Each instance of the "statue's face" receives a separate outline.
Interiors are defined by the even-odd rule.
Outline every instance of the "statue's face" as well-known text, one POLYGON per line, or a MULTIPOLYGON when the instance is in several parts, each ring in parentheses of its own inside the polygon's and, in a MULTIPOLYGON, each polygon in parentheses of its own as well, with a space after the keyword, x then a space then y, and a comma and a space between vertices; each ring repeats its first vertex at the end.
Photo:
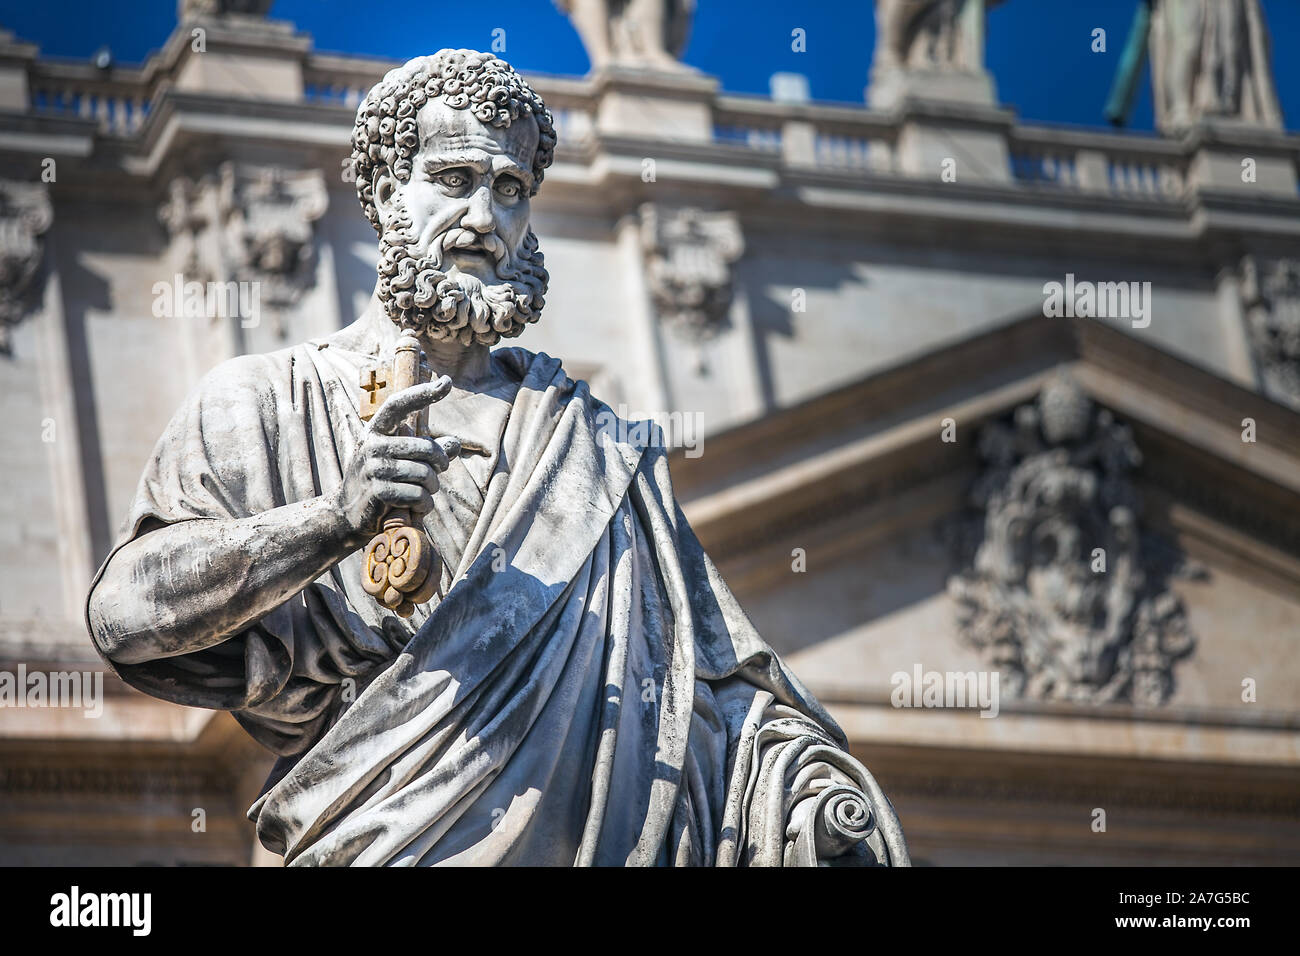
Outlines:
POLYGON ((539 320, 548 278, 538 244, 529 227, 533 160, 540 134, 535 120, 525 116, 503 129, 483 124, 470 110, 456 109, 435 98, 416 113, 419 141, 407 182, 400 182, 388 171, 376 176, 373 195, 381 224, 378 294, 389 317, 400 326, 437 339, 492 346, 502 338, 518 335, 527 324, 539 320))
POLYGON ((417 115, 420 144, 412 159, 412 173, 404 184, 391 179, 375 193, 381 221, 401 208, 409 219, 410 253, 415 256, 428 255, 438 240, 443 245, 444 269, 449 275, 468 274, 486 283, 497 280, 497 263, 504 254, 515 255, 529 229, 532 160, 538 144, 538 127, 532 118, 522 118, 504 129, 483 124, 470 110, 451 108, 439 97, 425 104, 417 115))

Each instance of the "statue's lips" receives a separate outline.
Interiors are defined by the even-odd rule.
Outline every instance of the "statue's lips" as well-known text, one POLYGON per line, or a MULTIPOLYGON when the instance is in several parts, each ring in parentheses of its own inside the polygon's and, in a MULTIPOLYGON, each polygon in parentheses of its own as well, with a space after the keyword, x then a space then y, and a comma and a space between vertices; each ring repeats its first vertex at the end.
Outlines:
POLYGON ((444 256, 454 261, 471 262, 477 265, 484 261, 491 264, 504 257, 506 246, 504 239, 494 233, 483 233, 463 227, 454 227, 434 240, 444 256))
POLYGON ((478 262, 485 260, 491 262, 495 259, 492 253, 480 240, 468 243, 457 243, 446 246, 445 254, 451 258, 478 262))

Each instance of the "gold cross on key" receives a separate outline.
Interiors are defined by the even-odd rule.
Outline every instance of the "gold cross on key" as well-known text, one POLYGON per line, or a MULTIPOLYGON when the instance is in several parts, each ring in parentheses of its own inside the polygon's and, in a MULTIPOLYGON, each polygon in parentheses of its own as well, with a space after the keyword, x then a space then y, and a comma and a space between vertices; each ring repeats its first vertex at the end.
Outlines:
POLYGON ((390 366, 381 366, 361 370, 360 377, 360 418, 364 421, 369 421, 374 415, 391 392, 392 375, 390 366))

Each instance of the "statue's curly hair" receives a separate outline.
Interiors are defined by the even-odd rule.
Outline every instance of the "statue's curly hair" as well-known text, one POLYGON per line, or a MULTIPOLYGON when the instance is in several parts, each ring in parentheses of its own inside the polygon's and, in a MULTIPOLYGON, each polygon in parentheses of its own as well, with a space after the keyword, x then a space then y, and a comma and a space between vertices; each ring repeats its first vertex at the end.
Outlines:
POLYGON ((557 140, 553 118, 542 99, 508 63, 492 55, 470 50, 444 49, 435 54, 415 58, 386 74, 358 107, 352 140, 352 161, 358 197, 369 222, 381 236, 383 231, 374 202, 373 189, 375 172, 387 168, 399 182, 406 182, 412 173, 412 157, 420 145, 415 113, 429 100, 439 97, 452 108, 471 110, 482 123, 504 129, 521 116, 533 116, 540 133, 532 164, 533 182, 531 194, 535 195, 552 160, 557 140))

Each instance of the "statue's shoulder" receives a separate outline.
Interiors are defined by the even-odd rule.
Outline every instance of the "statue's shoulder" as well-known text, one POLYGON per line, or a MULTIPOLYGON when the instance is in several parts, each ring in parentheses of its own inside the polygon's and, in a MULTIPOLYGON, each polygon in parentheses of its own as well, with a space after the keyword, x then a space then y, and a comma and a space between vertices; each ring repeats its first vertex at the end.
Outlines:
POLYGON ((534 352, 521 347, 506 347, 497 349, 492 352, 493 359, 504 372, 522 385, 526 384, 535 387, 550 387, 558 384, 571 391, 576 383, 567 375, 560 360, 543 352, 534 352))
POLYGON ((270 352, 244 354, 227 359, 212 368, 201 380, 210 387, 242 386, 255 385, 262 386, 280 383, 286 384, 292 380, 296 366, 310 359, 310 353, 321 348, 318 342, 305 342, 270 352))
POLYGON ((272 352, 240 355, 225 360, 216 365, 203 376, 191 394, 191 399, 206 405, 215 402, 228 406, 237 405, 264 404, 264 399, 292 389, 296 365, 305 359, 307 345, 296 345, 272 352))

